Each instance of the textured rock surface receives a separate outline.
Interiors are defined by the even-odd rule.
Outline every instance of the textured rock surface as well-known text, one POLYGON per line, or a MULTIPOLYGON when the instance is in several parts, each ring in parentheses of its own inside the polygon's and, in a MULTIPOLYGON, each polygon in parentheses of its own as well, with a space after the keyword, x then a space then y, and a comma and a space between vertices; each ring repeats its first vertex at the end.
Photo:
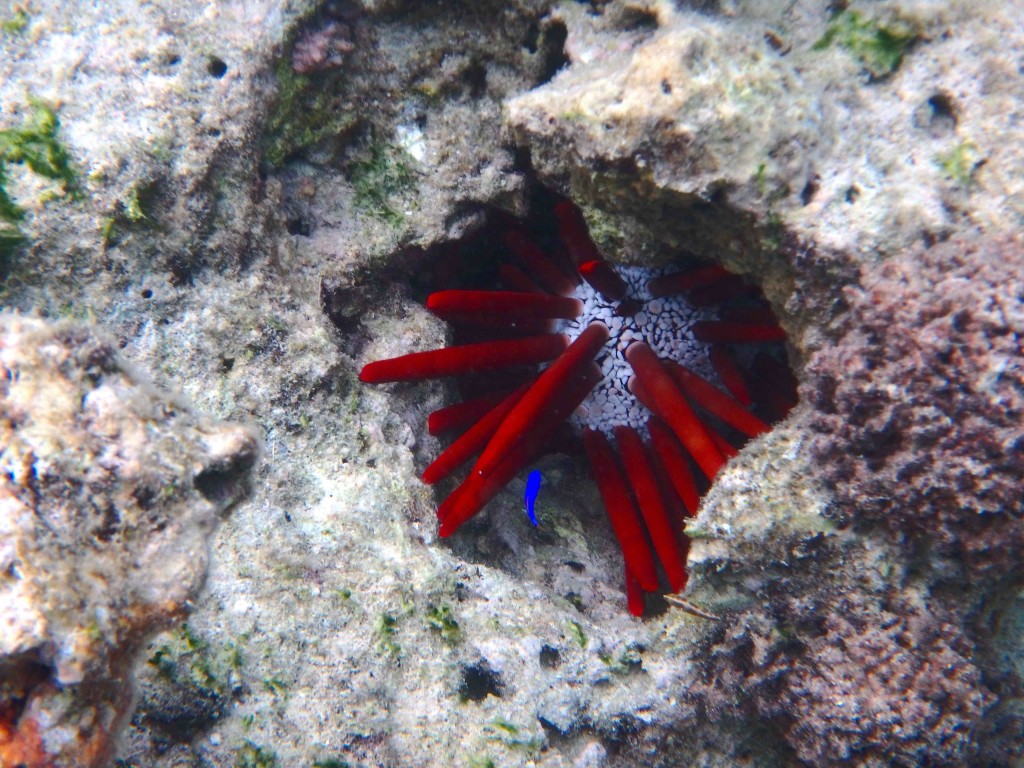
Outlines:
POLYGON ((744 223, 722 215, 730 205, 770 223, 780 216, 790 231, 814 241, 818 248, 855 254, 892 253, 918 240, 948 234, 969 223, 997 229, 1018 227, 1022 216, 1021 157, 1010 137, 1016 131, 1002 115, 1018 115, 1024 94, 1002 51, 1018 49, 1022 33, 1018 20, 995 4, 882 3, 850 7, 872 32, 901 30, 915 41, 883 80, 867 78, 860 49, 835 44, 815 46, 838 20, 811 3, 714 3, 710 14, 696 14, 665 1, 610 4, 603 14, 592 14, 582 4, 562 3, 554 12, 568 27, 567 53, 574 64, 550 83, 510 101, 507 112, 511 134, 533 150, 534 162, 542 177, 572 192, 579 199, 618 211, 666 234, 674 231, 687 248, 712 251, 717 258, 742 258, 744 223))
POLYGON ((1024 246, 1020 238, 956 240, 902 254, 863 276, 860 287, 850 290, 851 312, 844 321, 844 333, 833 346, 819 353, 808 367, 807 397, 815 407, 813 447, 837 496, 835 517, 844 524, 881 526, 912 548, 927 546, 931 557, 948 560, 947 567, 972 580, 1004 578, 1020 569, 1017 554, 1024 543, 1024 497, 1021 492, 1024 461, 1024 246))
MULTIPOLYGON (((817 3, 539 2, 266 2, 201 6, 32 2, 23 29, 0 33, 0 127, 20 125, 32 93, 54 105, 84 194, 58 197, 21 165, 7 168, 29 242, 9 263, 3 303, 49 315, 96 316, 131 357, 216 417, 257 422, 267 447, 254 499, 219 525, 206 593, 188 623, 154 640, 140 663, 139 709, 117 756, 128 766, 332 765, 763 766, 853 762, 948 765, 1019 762, 1020 604, 1006 549, 971 555, 972 583, 957 556, 961 514, 946 503, 920 509, 927 477, 956 478, 925 453, 918 482, 891 488, 890 466, 868 467, 858 449, 838 457, 811 440, 834 415, 818 408, 819 387, 779 430, 751 444, 720 478, 695 527, 690 598, 724 617, 714 624, 672 610, 638 623, 622 610, 619 557, 590 479, 568 458, 547 461, 539 530, 527 524, 517 483, 451 543, 435 539, 434 496, 416 477, 438 445, 418 425, 447 397, 443 385, 361 388, 353 376, 360 362, 439 345, 446 331, 417 301, 443 243, 475 229, 486 206, 521 212, 536 179, 574 195, 609 255, 636 262, 663 260, 668 245, 699 251, 759 280, 789 328, 796 362, 811 361, 818 383, 878 323, 917 328, 916 310, 896 303, 944 286, 928 272, 952 262, 949 250, 904 257, 885 276, 876 269, 912 243, 1020 226, 1021 162, 1019 141, 1021 17, 998 3, 853 3, 858 16, 917 36, 887 75, 868 77, 863 55, 838 42, 815 50, 835 20, 817 3), (930 537, 902 536, 874 504, 858 519, 842 494, 886 493, 905 501, 900 519, 929 521, 930 537), (882 281, 884 321, 874 317, 868 286, 882 281), (824 479, 853 478, 829 490, 824 479)), ((929 382, 909 352, 836 387, 835 413, 854 407, 858 393, 929 382)), ((839 430, 847 446, 875 428, 872 417, 839 430)), ((954 429, 929 444, 960 463, 954 429)), ((965 327, 971 350, 989 321, 980 309, 965 327)), ((917 424, 919 397, 909 410, 889 401, 886 411, 917 424)), ((973 352, 963 360, 981 370, 987 357, 973 352)), ((944 311, 935 330, 957 325, 944 311)))
POLYGON ((259 444, 247 429, 202 420, 176 401, 158 393, 121 361, 115 349, 90 329, 68 323, 53 325, 7 313, 0 315, 0 463, 4 468, 0 490, 0 727, 0 765, 105 766, 117 728, 133 697, 130 670, 134 652, 148 635, 183 617, 201 588, 207 565, 208 538, 221 512, 248 492, 248 473, 256 459, 259 444))

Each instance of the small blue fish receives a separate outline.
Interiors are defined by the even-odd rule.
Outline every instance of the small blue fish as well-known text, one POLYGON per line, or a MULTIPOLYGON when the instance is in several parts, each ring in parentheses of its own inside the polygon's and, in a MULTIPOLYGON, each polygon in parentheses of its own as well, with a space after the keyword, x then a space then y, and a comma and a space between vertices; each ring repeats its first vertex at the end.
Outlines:
POLYGON ((526 511, 533 526, 539 526, 535 514, 535 503, 540 489, 542 477, 540 469, 535 469, 529 474, 526 485, 525 496, 526 511))

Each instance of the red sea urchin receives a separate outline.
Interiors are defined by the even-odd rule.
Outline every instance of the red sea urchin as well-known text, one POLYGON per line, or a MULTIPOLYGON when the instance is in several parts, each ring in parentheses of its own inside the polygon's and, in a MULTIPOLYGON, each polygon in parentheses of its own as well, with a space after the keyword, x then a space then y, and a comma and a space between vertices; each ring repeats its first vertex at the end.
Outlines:
POLYGON ((624 557, 627 600, 631 614, 643 614, 645 593, 681 590, 687 581, 685 519, 696 514, 701 493, 743 442, 762 433, 796 403, 796 389, 780 343, 786 337, 758 289, 719 266, 691 262, 680 268, 612 267, 599 253, 577 208, 565 200, 556 204, 551 232, 526 230, 524 223, 507 219, 497 226, 505 258, 496 272, 505 290, 442 290, 427 297, 426 308, 455 327, 456 345, 367 364, 360 373, 361 382, 374 383, 458 376, 464 400, 429 415, 430 434, 460 434, 423 473, 423 482, 436 484, 476 457, 467 477, 438 507, 440 536, 449 536, 484 507, 511 479, 541 455, 581 442, 624 557))

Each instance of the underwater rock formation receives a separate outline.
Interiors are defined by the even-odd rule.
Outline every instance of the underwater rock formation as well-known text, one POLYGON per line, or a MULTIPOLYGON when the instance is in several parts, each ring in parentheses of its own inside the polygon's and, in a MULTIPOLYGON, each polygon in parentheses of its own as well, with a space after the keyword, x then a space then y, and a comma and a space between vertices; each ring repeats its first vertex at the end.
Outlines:
MULTIPOLYGON (((153 641, 138 712, 116 755, 125 767, 292 765, 710 766, 850 763, 1012 764, 988 747, 1018 742, 1021 729, 999 714, 992 694, 1020 709, 1018 678, 990 666, 998 652, 1024 672, 1021 630, 1008 631, 997 653, 986 636, 1003 606, 1015 603, 1007 546, 974 538, 966 569, 942 537, 972 520, 1009 528, 1009 513, 962 514, 945 503, 928 512, 926 482, 838 452, 862 426, 842 424, 838 414, 855 414, 856 389, 816 354, 837 343, 854 358, 859 340, 846 335, 844 287, 912 243, 1020 227, 1024 196, 1020 131, 1023 82, 1013 60, 1024 39, 1024 23, 997 3, 837 3, 483 0, 280 1, 206 4, 35 1, 0 19, 0 130, 22 126, 30 94, 52 104, 83 195, 54 197, 24 166, 9 164, 10 193, 26 213, 4 292, 5 304, 54 316, 90 309, 130 356, 221 418, 258 420, 268 445, 259 496, 220 526, 208 587, 183 628, 153 641), (684 248, 760 285, 790 337, 790 360, 801 379, 806 361, 835 373, 840 403, 829 414, 807 401, 727 464, 693 520, 688 599, 721 618, 716 623, 653 603, 642 622, 621 609, 622 558, 582 461, 548 457, 535 529, 522 513, 521 478, 451 540, 436 538, 437 498, 416 480, 439 448, 422 419, 451 402, 453 392, 435 383, 389 385, 387 393, 357 384, 358 361, 447 344, 444 325, 421 306, 434 253, 474 234, 494 212, 525 216, 538 184, 579 203, 596 244, 617 267, 663 268, 669 249, 684 248), (907 18, 915 42, 872 79, 836 24, 878 25, 907 18), (810 449, 817 421, 837 429, 834 466, 810 449), (857 512, 868 486, 908 505, 857 512), (1010 725, 992 736, 980 729, 997 719, 1010 725), (822 473, 839 481, 831 494, 820 487, 822 473)), ((944 471, 941 457, 967 462, 941 440, 892 454, 905 470, 944 471)), ((914 360, 913 339, 881 334, 905 359, 869 354, 887 373, 914 360)), ((12 699, 21 712, 42 711, 48 668, 23 667, 40 705, 12 699)), ((922 363, 911 412, 893 400, 886 411, 924 414, 929 383, 922 363)), ((888 396, 898 388, 865 368, 854 378, 888 396)), ((123 704, 96 688, 95 711, 115 719, 123 704)), ((868 297, 854 311, 873 317, 868 297)))
POLYGON ((248 493, 248 475, 258 456, 258 441, 247 428, 202 419, 173 398, 157 392, 119 358, 116 348, 93 329, 68 323, 53 324, 9 313, 0 315, 0 502, 0 766, 102 766, 109 758, 114 736, 133 698, 129 670, 134 652, 149 634, 186 615, 205 578, 208 538, 222 512, 248 493))

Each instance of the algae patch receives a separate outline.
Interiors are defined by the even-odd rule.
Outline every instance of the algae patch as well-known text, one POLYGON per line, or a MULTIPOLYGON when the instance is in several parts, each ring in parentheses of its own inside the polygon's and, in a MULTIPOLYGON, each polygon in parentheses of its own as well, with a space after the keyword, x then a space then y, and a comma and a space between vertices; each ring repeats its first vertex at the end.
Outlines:
POLYGON ((264 148, 264 157, 274 167, 284 165, 290 157, 333 137, 340 138, 353 130, 359 121, 355 112, 351 110, 335 96, 331 81, 332 76, 308 76, 295 73, 288 59, 280 61, 275 73, 278 85, 278 92, 269 117, 264 148))
POLYGON ((79 196, 78 176, 71 163, 71 156, 58 140, 59 121, 53 109, 43 102, 30 96, 29 100, 30 110, 22 125, 15 128, 0 129, 0 264, 4 263, 25 240, 18 225, 24 218, 24 212, 6 188, 10 178, 9 171, 11 166, 23 165, 36 175, 57 183, 61 194, 74 198, 79 196))
POLYGON ((397 227, 404 223, 400 199, 414 190, 414 179, 409 162, 412 158, 399 148, 387 145, 379 141, 371 141, 366 157, 356 161, 351 167, 349 177, 355 193, 354 200, 356 208, 397 227))
POLYGON ((920 37, 908 22, 900 20, 884 23, 873 18, 865 17, 853 10, 845 10, 832 19, 824 35, 812 46, 812 50, 819 51, 836 44, 848 51, 864 66, 873 80, 880 80, 892 74, 899 66, 906 51, 920 37))

